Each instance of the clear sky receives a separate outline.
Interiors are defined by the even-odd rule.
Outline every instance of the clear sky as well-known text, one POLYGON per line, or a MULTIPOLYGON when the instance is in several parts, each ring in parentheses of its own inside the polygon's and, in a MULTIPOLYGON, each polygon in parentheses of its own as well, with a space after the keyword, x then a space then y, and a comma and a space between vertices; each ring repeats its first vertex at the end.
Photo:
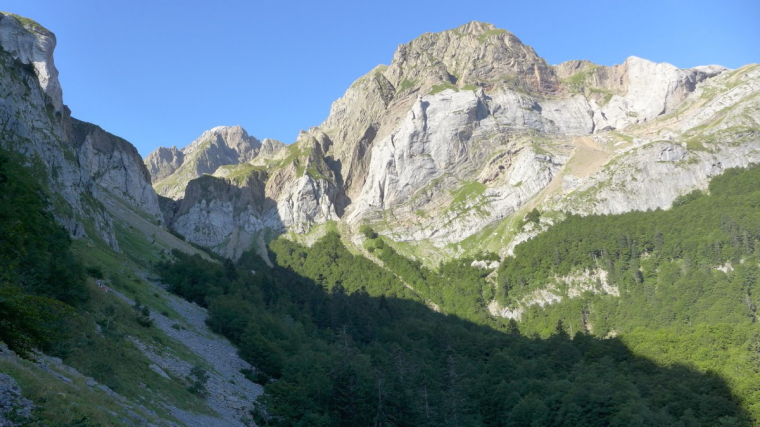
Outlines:
POLYGON ((58 41, 55 57, 66 102, 74 117, 93 123, 132 142, 144 156, 159 146, 186 146, 205 130, 220 125, 242 125, 251 135, 292 143, 300 130, 318 125, 327 117, 330 106, 357 79, 377 65, 389 63, 398 44, 405 43, 426 32, 440 32, 474 20, 485 21, 512 32, 553 65, 571 59, 587 59, 598 64, 613 65, 632 55, 685 68, 715 63, 732 68, 760 61, 760 0, 681 1, 669 0, 481 1, 419 0, 351 1, 227 0, 208 1, 190 0, 3 0, 0 9, 31 18, 56 33, 58 41))

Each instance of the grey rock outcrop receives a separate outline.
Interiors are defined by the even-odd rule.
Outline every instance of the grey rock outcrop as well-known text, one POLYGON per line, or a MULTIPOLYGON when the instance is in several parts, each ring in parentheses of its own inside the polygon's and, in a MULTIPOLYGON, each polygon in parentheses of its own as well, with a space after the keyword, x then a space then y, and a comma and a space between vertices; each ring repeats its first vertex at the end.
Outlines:
POLYGON ((284 148, 285 148, 285 144, 280 141, 268 138, 266 138, 261 141, 261 146, 258 153, 260 158, 268 158, 272 156, 284 148))
MULTIPOLYGON (((695 190, 705 190, 712 177, 731 167, 744 167, 760 161, 760 66, 753 65, 731 72, 726 72, 698 87, 684 101, 677 110, 636 129, 640 137, 632 146, 620 149, 609 165, 581 182, 548 207, 584 214, 596 213, 610 214, 670 207, 678 197, 695 190)), ((615 137, 600 135, 596 138, 602 143, 615 137)))
POLYGON ((99 201, 99 193, 104 191, 124 200, 136 209, 156 219, 160 218, 158 204, 150 185, 150 178, 135 149, 127 142, 96 127, 71 118, 69 109, 62 104, 62 96, 53 59, 55 36, 34 21, 0 12, 0 85, 5 91, 0 101, 0 129, 2 148, 20 153, 26 160, 26 165, 38 173, 49 192, 52 211, 58 221, 75 237, 101 238, 117 251, 119 247, 112 219, 93 198, 99 201))
POLYGON ((142 211, 157 219, 161 217, 161 213, 156 194, 151 185, 151 178, 135 147, 125 140, 106 132, 99 127, 72 118, 73 138, 72 142, 76 150, 84 185, 97 199, 97 193, 101 188, 128 202, 142 211))
POLYGON ((11 377, 5 374, 0 373, 0 427, 15 427, 25 425, 32 420, 32 412, 34 408, 34 404, 23 396, 19 387, 15 380, 11 377))
POLYGON ((273 159, 274 165, 252 165, 248 163, 222 166, 212 175, 205 175, 188 182, 184 195, 172 208, 170 224, 190 241, 212 248, 219 253, 235 259, 254 246, 259 247, 264 237, 282 233, 288 230, 303 233, 316 224, 339 219, 342 209, 347 203, 342 190, 337 183, 338 179, 325 162, 323 148, 329 143, 305 132, 299 137, 299 144, 289 148, 294 152, 282 153, 284 157, 273 159))
POLYGON ((175 146, 167 148, 165 147, 160 147, 146 157, 145 162, 147 168, 152 179, 152 181, 157 182, 161 181, 175 172, 184 162, 184 153, 175 146))
POLYGON ((613 95, 607 104, 600 107, 594 117, 596 129, 623 129, 630 125, 651 120, 659 116, 674 111, 689 94, 695 90, 697 84, 724 71, 723 67, 699 67, 686 70, 682 70, 666 63, 655 63, 636 57, 629 57, 622 66, 623 72, 621 77, 625 87, 625 92, 623 96, 613 95))
POLYGON ((175 147, 169 148, 160 147, 145 158, 145 162, 152 177, 154 186, 158 194, 175 199, 181 198, 189 181, 205 174, 212 174, 221 166, 252 162, 259 155, 266 157, 271 156, 284 147, 279 141, 268 139, 262 142, 250 135, 240 126, 219 126, 204 132, 188 146, 180 150, 175 147))
MULTIPOLYGON (((374 69, 374 82, 388 81, 389 87, 406 86, 383 103, 389 107, 360 107, 376 113, 378 130, 372 143, 356 142, 372 155, 364 164, 365 177, 351 176, 350 180, 364 182, 358 194, 347 188, 352 198, 348 219, 353 224, 382 221, 387 234, 400 241, 430 240, 440 246, 460 241, 515 212, 540 194, 556 191, 549 187, 556 177, 588 189, 586 177, 560 176, 565 163, 574 156, 572 138, 587 135, 606 135, 607 131, 629 129, 632 125, 645 126, 679 110, 685 102, 699 96, 698 87, 727 71, 724 67, 712 66, 681 70, 669 64, 659 64, 633 57, 614 67, 598 66, 586 61, 572 61, 551 67, 510 33, 474 23, 436 35, 425 35, 406 45, 400 46, 390 67, 374 69), (493 177, 514 175, 510 187, 493 177), (514 161, 494 169, 493 158, 514 161)), ((640 180, 642 186, 670 186, 641 205, 663 207, 687 189, 705 187, 709 173, 676 183, 640 180)), ((651 164, 652 176, 659 176, 685 157, 686 148, 672 144, 655 158, 671 165, 651 164)), ((358 81, 344 97, 358 102, 382 93, 383 84, 369 85, 369 74, 358 81), (365 98, 352 94, 359 87, 365 87, 365 98)), ((737 151, 734 162, 711 158, 715 164, 747 165, 753 157, 737 151)), ((338 110, 334 108, 335 116, 324 122, 334 128, 350 128, 336 123, 346 118, 345 106, 338 110)), ((619 200, 615 213, 640 208, 638 202, 619 200)), ((641 160, 630 156, 631 164, 641 160)), ((638 187, 632 194, 642 194, 638 187)))
POLYGON ((529 47, 512 34, 484 23, 472 22, 458 28, 440 33, 429 33, 397 48, 390 66, 380 65, 352 84, 343 97, 333 103, 329 116, 318 128, 334 142, 330 153, 339 165, 348 197, 355 198, 362 190, 367 174, 373 145, 397 131, 419 96, 449 88, 475 91, 480 87, 487 89, 504 87, 526 94, 554 93, 559 87, 559 82, 552 68, 529 47))
POLYGON ((476 92, 451 90, 419 98, 397 131, 378 143, 374 148, 367 178, 362 192, 350 209, 349 221, 355 222, 366 216, 380 215, 383 210, 390 210, 399 221, 391 232, 403 240, 434 239, 449 243, 461 240, 491 222, 507 217, 549 183, 564 160, 561 156, 541 154, 524 143, 510 142, 507 138, 490 136, 506 132, 505 126, 528 125, 514 121, 502 124, 497 115, 488 113, 502 106, 492 99, 486 99, 482 90, 476 92))
POLYGON ((171 225, 185 236, 187 240, 208 247, 214 248, 223 254, 233 258, 239 257, 243 251, 249 249, 257 233, 266 228, 281 231, 283 226, 277 215, 276 203, 265 196, 265 187, 268 176, 265 172, 254 172, 240 180, 226 179, 207 175, 191 181, 187 187, 184 198, 178 202, 178 208, 171 225))
POLYGON ((58 72, 54 64, 53 55, 56 44, 56 38, 54 34, 37 23, 29 19, 12 14, 0 13, 0 44, 6 52, 23 64, 28 64, 33 67, 40 86, 49 99, 55 114, 63 114, 62 90, 58 78, 58 72))

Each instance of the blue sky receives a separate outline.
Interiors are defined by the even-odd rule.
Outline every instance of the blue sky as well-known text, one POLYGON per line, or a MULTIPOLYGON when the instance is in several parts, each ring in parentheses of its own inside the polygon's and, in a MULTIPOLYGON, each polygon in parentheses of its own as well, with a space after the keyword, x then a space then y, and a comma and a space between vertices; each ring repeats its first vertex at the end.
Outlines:
POLYGON ((733 68, 760 60, 760 4, 757 0, 687 1, 662 0, 652 1, 507 1, 391 0, 372 2, 325 1, 270 1, 68 0, 3 0, 0 9, 32 18, 58 35, 55 59, 64 92, 64 102, 70 106, 74 117, 93 123, 132 142, 144 156, 160 145, 184 147, 205 130, 218 125, 241 125, 258 138, 274 138, 291 144, 300 130, 319 125, 327 116, 331 104, 358 78, 378 64, 389 63, 398 44, 405 43, 423 33, 443 31, 477 19, 511 31, 553 65, 569 59, 587 59, 602 65, 613 65, 632 55, 685 68, 699 65, 718 64, 733 68))

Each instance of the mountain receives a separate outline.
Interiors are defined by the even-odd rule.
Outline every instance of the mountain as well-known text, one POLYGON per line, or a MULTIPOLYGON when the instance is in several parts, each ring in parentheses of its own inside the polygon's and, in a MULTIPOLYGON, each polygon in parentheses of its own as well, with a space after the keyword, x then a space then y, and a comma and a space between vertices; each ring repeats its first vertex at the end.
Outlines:
MULTIPOLYGON (((306 232, 317 224, 335 219, 348 224, 355 234, 360 224, 369 224, 381 234, 445 258, 486 248, 500 251, 514 239, 524 240, 516 221, 531 208, 552 212, 543 216, 548 222, 565 212, 588 214, 666 208, 679 196, 697 188, 705 188, 710 178, 726 168, 759 161, 756 147, 758 71, 756 64, 732 71, 716 65, 683 70, 632 56, 613 68, 578 60, 551 66, 511 33, 483 23, 473 22, 455 29, 423 36, 399 46, 389 66, 380 65, 353 83, 320 126, 307 130, 277 158, 253 162, 269 176, 282 175, 285 167, 290 181, 297 178, 301 184, 284 189, 279 181, 265 192, 248 191, 247 204, 277 203, 276 212, 250 214, 224 204, 212 205, 221 186, 246 186, 229 180, 214 187, 214 193, 193 192, 191 201, 172 193, 186 207, 168 216, 191 241, 214 247, 222 254, 242 253, 251 239, 238 240, 239 229, 249 234, 264 230, 306 232), (307 215, 293 215, 303 209, 307 215)), ((179 172, 155 185, 161 192, 166 181, 186 182, 179 172)), ((155 181, 160 168, 151 168, 155 181)))
POLYGON ((54 206, 57 219, 76 237, 102 238, 117 250, 119 246, 111 218, 100 204, 111 196, 131 205, 152 220, 158 220, 161 216, 155 192, 151 188, 150 176, 135 148, 124 140, 107 133, 98 127, 72 118, 69 109, 64 105, 53 57, 56 40, 52 33, 35 23, 30 23, 4 13, 0 18, 0 42, 3 48, 3 71, 0 83, 8 91, 3 97, 0 112, 4 148, 20 152, 40 176, 47 177, 46 185, 54 206))
POLYGON ((504 426, 533 425, 751 425, 760 419, 756 392, 760 339, 755 327, 760 281, 758 193, 758 65, 729 70, 714 65, 685 70, 632 57, 612 68, 577 60, 551 66, 511 33, 477 22, 437 34, 426 34, 398 48, 389 66, 378 66, 349 87, 321 125, 300 133, 293 145, 253 137, 240 127, 218 127, 205 132, 186 148, 160 148, 143 161, 129 142, 71 116, 63 97, 53 59, 55 36, 34 21, 3 12, 0 21, 0 238, 0 423, 15 425, 397 425, 504 426))
POLYGON ((246 131, 239 126, 227 127, 220 126, 205 132, 188 146, 179 151, 176 147, 166 148, 160 147, 146 157, 145 162, 149 170, 158 195, 175 198, 183 193, 188 181, 199 177, 204 174, 213 174, 220 166, 250 162, 258 156, 263 157, 270 156, 284 147, 281 142, 269 139, 262 141, 248 135, 246 131))

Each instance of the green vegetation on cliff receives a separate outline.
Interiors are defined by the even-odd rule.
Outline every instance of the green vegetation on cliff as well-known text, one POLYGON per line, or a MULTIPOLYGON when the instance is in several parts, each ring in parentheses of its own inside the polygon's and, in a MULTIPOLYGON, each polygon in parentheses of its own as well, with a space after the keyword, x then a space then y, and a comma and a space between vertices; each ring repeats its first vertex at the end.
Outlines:
POLYGON ((19 354, 28 355, 33 348, 50 349, 60 331, 60 320, 72 315, 72 307, 86 301, 87 293, 84 284, 84 268, 72 257, 68 233, 58 225, 47 209, 43 190, 17 160, 5 151, 0 151, 0 242, 0 339, 19 354))

